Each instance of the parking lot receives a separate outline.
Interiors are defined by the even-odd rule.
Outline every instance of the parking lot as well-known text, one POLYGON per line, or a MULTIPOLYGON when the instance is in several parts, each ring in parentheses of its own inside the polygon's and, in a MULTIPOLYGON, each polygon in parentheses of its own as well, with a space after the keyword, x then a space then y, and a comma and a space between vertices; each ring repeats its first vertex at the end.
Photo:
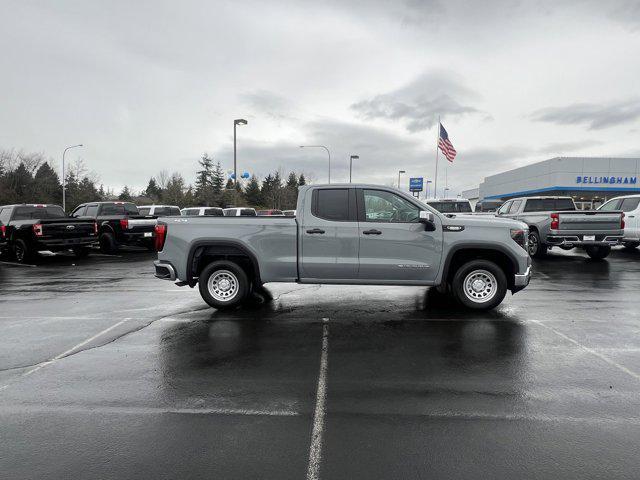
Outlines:
POLYGON ((554 252, 546 259, 535 262, 531 285, 488 314, 464 311, 431 290, 414 287, 355 287, 284 284, 266 286, 268 293, 242 309, 222 313, 207 307, 195 290, 153 278, 152 254, 130 250, 114 256, 96 255, 83 259, 61 256, 43 258, 37 267, 0 263, 0 470, 2 478, 261 478, 383 479, 404 478, 636 478, 640 440, 640 330, 637 294, 640 284, 640 249, 630 253, 619 250, 600 263, 573 252, 554 252))

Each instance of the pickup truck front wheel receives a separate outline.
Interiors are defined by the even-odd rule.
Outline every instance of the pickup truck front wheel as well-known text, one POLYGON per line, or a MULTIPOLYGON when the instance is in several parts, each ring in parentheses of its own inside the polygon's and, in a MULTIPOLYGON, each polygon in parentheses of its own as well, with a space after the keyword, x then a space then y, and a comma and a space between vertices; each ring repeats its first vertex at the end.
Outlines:
POLYGON ((548 250, 547 245, 542 244, 540 238, 538 231, 530 231, 528 239, 528 249, 530 257, 539 258, 543 257, 547 254, 548 250))
POLYGON ((458 301, 466 307, 473 309, 486 310, 491 309, 500 304, 506 295, 507 287, 507 281, 504 271, 496 264, 487 260, 474 260, 468 262, 460 267, 454 275, 452 283, 452 291, 458 301))
POLYGON ((211 306, 217 309, 223 309, 232 308, 240 304, 246 297, 249 291, 249 280, 244 270, 235 263, 230 261, 222 260, 211 263, 206 266, 201 273, 198 280, 200 293, 203 299, 211 306))

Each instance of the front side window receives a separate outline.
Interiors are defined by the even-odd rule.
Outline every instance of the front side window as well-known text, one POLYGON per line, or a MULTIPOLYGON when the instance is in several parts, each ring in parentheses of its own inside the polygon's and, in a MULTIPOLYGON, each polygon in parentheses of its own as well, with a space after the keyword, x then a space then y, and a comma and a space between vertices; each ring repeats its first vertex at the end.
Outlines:
MULTIPOLYGON (((497 213, 500 215, 502 215, 506 214, 509 210, 513 202, 512 201, 508 201, 510 202, 507 202, 501 206, 497 213)), ((525 207, 525 211, 527 211, 526 209, 525 207)))
POLYGON ((315 196, 313 208, 313 212, 314 216, 328 220, 339 221, 349 221, 349 189, 319 189, 314 192, 315 196))
POLYGON ((369 222, 410 223, 414 223, 419 221, 420 208, 407 200, 393 193, 379 190, 364 190, 365 220, 369 222))
POLYGON ((73 211, 70 216, 73 217, 80 217, 85 215, 86 207, 87 206, 80 206, 73 211))
POLYGON ((140 215, 145 215, 143 216, 149 215, 151 209, 149 208, 151 207, 140 207, 139 210, 140 215))
POLYGON ((93 218, 97 217, 98 205, 89 205, 87 207, 85 216, 93 218))
POLYGON ((11 208, 3 208, 5 209, 0 209, 0 224, 7 225, 10 219, 11 215, 11 208))
POLYGON ((514 214, 518 212, 522 203, 522 200, 517 200, 515 201, 514 201, 509 209, 509 213, 512 214, 514 214))
POLYGON ((637 209, 639 204, 640 204, 640 197, 637 197, 633 198, 627 198, 622 201, 621 208, 623 212, 631 212, 637 209))
POLYGON ((609 201, 602 205, 599 209, 601 211, 615 211, 619 210, 620 205, 622 201, 622 199, 614 199, 609 201))

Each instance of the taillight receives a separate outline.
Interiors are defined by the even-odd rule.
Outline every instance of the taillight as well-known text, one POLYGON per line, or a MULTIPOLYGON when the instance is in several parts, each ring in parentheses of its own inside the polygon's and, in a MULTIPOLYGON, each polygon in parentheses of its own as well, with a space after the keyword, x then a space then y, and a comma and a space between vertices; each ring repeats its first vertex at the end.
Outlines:
POLYGON ((34 224, 32 228, 36 236, 40 236, 39 237, 43 235, 43 228, 41 224, 34 224))
POLYGON ((3 238, 7 237, 6 236, 6 226, 0 226, 0 236, 3 238))
POLYGON ((557 213, 551 213, 550 218, 551 216, 551 224, 550 228, 553 230, 555 230, 559 229, 559 214, 557 213))
POLYGON ((94 234, 97 235, 98 233, 98 226, 97 222, 94 222, 94 234))
POLYGON ((120 223, 122 229, 127 229, 129 228, 129 224, 128 219, 122 219, 121 218, 120 223))
POLYGON ((167 225, 163 224, 156 224, 155 229, 155 248, 157 252, 162 251, 165 243, 167 230, 167 225))
POLYGON ((624 217, 625 219, 625 213, 621 213, 621 227, 619 228, 624 229, 625 229, 625 222, 624 217))

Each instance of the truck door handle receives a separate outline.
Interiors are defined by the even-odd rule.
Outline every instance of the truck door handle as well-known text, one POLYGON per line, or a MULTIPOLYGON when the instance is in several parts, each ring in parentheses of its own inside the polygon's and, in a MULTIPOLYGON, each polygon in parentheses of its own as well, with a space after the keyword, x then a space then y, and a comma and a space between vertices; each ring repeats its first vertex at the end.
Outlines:
POLYGON ((381 235, 382 233, 381 231, 374 229, 369 230, 363 231, 363 234, 368 235, 381 235))
POLYGON ((314 229, 307 230, 306 233, 311 234, 323 234, 326 232, 323 230, 318 228, 314 228, 314 229))

